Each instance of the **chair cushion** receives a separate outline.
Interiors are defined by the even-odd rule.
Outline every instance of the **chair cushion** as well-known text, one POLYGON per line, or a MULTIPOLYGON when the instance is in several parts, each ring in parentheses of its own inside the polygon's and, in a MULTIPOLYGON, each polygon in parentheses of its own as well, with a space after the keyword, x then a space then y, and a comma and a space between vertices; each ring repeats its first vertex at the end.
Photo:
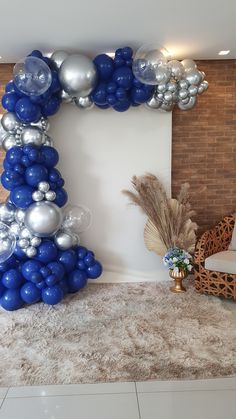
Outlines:
POLYGON ((216 253, 212 255, 205 259, 205 268, 209 270, 214 271, 232 274, 236 274, 236 253, 235 251, 227 250, 229 251, 224 251, 216 253))
POLYGON ((236 248, 236 221, 234 224, 233 234, 232 232, 232 238, 228 248, 228 250, 234 250, 235 252, 236 248))

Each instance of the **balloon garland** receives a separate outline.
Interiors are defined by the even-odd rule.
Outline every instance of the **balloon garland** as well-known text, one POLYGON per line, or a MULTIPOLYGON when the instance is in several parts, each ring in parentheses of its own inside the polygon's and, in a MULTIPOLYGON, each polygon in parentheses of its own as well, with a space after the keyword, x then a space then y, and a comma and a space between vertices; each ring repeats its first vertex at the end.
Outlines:
POLYGON ((146 46, 139 49, 135 55, 130 47, 116 49, 114 59, 105 54, 100 54, 93 60, 81 54, 69 54, 64 51, 55 51, 49 59, 36 49, 24 59, 17 63, 14 68, 14 78, 6 85, 2 103, 7 112, 2 117, 0 127, 0 141, 6 154, 3 164, 4 171, 1 176, 1 182, 4 188, 10 191, 9 199, 0 205, 0 305, 7 310, 17 310, 25 304, 32 304, 42 300, 46 304, 54 305, 60 302, 66 294, 76 292, 86 285, 88 278, 95 279, 101 275, 102 269, 93 252, 80 245, 80 233, 90 226, 91 214, 87 207, 66 205, 68 198, 61 173, 56 169, 59 156, 48 133, 49 127, 48 117, 55 114, 59 109, 62 102, 72 103, 81 109, 89 109, 95 106, 102 109, 112 108, 119 112, 127 111, 129 107, 144 104, 149 108, 171 111, 176 103, 180 109, 187 110, 195 105, 198 94, 203 93, 208 87, 204 73, 198 70, 193 60, 173 61, 168 62, 163 53, 154 47, 146 46))

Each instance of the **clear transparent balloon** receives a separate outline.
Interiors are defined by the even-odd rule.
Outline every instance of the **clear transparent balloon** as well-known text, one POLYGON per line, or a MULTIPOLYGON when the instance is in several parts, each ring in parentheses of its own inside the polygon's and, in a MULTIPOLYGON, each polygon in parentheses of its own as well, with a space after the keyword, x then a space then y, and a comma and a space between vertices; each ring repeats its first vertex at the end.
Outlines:
POLYGON ((64 210, 64 218, 63 222, 62 227, 64 230, 68 230, 76 234, 82 233, 90 227, 92 219, 91 212, 86 206, 74 206, 68 205, 64 210))
POLYGON ((161 47, 154 44, 147 44, 138 49, 134 57, 133 64, 133 72, 136 78, 140 81, 146 84, 155 85, 162 81, 167 81, 170 77, 170 72, 167 63, 168 51, 161 47))
POLYGON ((9 226, 1 222, 0 223, 0 263, 2 263, 6 261, 13 253, 15 249, 16 243, 16 238, 15 234, 11 231, 9 226))
POLYGON ((14 81, 18 89, 22 92, 27 95, 40 95, 46 92, 51 85, 52 79, 51 71, 49 67, 42 59, 35 57, 27 57, 20 61, 15 64, 13 72, 14 76, 14 81))

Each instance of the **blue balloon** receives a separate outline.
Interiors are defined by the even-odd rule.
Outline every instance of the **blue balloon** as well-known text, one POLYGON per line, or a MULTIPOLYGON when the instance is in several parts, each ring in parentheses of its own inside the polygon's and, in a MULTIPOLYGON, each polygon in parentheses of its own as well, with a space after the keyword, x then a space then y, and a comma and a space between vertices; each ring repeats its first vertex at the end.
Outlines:
POLYGON ((55 286, 44 288, 42 291, 42 298, 43 302, 50 305, 54 305, 57 304, 63 299, 64 293, 62 289, 59 285, 53 285, 55 286))
POLYGON ((107 100, 106 98, 108 104, 112 106, 116 104, 117 102, 117 97, 113 94, 108 94, 107 96, 107 100))
POLYGON ((66 273, 68 273, 74 270, 75 267, 77 262, 77 255, 75 250, 71 249, 70 250, 62 251, 59 254, 59 256, 58 261, 61 262, 64 268, 66 273))
POLYGON ((40 268, 40 273, 42 274, 43 278, 44 278, 48 277, 51 273, 51 270, 46 266, 42 266, 44 267, 40 268))
POLYGON ((144 103, 152 96, 153 92, 153 86, 148 86, 144 85, 141 87, 133 87, 131 91, 131 97, 132 101, 137 103, 140 104, 144 103))
POLYGON ((107 93, 111 94, 115 93, 118 87, 116 83, 112 81, 108 83, 106 87, 106 89, 107 93))
POLYGON ((52 274, 50 275, 45 279, 46 285, 50 287, 54 285, 58 282, 58 280, 56 276, 57 275, 52 274))
POLYGON ((6 157, 3 162, 3 169, 6 170, 10 169, 11 170, 12 169, 12 165, 7 162, 6 157))
POLYGON ((1 281, 0 279, 0 299, 4 293, 6 290, 6 289, 3 285, 1 281))
POLYGON ((60 207, 63 207, 66 203, 68 199, 68 197, 67 193, 64 188, 59 188, 55 190, 56 194, 56 199, 55 197, 54 203, 60 207))
POLYGON ((52 81, 50 87, 50 91, 53 93, 57 93, 61 91, 62 89, 62 87, 61 87, 58 75, 58 72, 56 71, 52 71, 52 81))
POLYGON ((120 87, 124 87, 122 88, 128 89, 132 87, 133 78, 134 78, 132 71, 129 67, 123 66, 125 67, 121 67, 117 68, 113 74, 112 80, 113 79, 119 86, 120 87))
POLYGON ((29 98, 25 97, 23 97, 17 101, 15 108, 15 111, 18 118, 24 123, 28 124, 34 122, 38 122, 41 116, 41 111, 39 105, 32 103, 29 98))
POLYGON ((9 270, 3 274, 2 278, 2 282, 5 287, 11 289, 16 289, 20 287, 24 281, 24 280, 19 270, 15 269, 11 269, 9 270))
POLYGON ((69 288, 68 287, 67 281, 65 279, 61 279, 63 280, 59 281, 58 285, 59 285, 63 292, 64 296, 68 293, 69 288))
POLYGON ((33 304, 41 300, 41 293, 40 289, 37 288, 36 285, 31 282, 27 282, 21 287, 20 294, 23 301, 28 304, 33 304))
POLYGON ((116 103, 117 104, 113 106, 113 109, 119 112, 123 112, 129 109, 130 105, 130 101, 127 99, 123 99, 125 100, 122 100, 116 103))
POLYGON ((46 117, 51 116, 58 112, 59 108, 60 108, 61 100, 55 95, 54 95, 43 105, 42 106, 41 111, 43 116, 46 117))
POLYGON ((8 82, 5 87, 5 92, 8 93, 15 93, 15 86, 13 80, 12 80, 8 82))
POLYGON ((47 266, 51 272, 56 277, 57 281, 59 281, 64 278, 63 277, 65 273, 65 270, 62 263, 58 262, 52 262, 47 265, 47 266))
POLYGON ((32 163, 28 157, 29 156, 24 155, 21 160, 22 165, 26 167, 29 167, 31 164, 32 163))
POLYGON ((121 53, 122 57, 126 60, 131 59, 133 55, 133 51, 131 47, 125 47, 121 49, 123 50, 122 51, 121 53))
POLYGON ((123 58, 119 57, 115 57, 114 60, 115 68, 117 68, 124 67, 126 64, 126 62, 123 58))
POLYGON ((23 176, 12 170, 7 170, 3 172, 1 176, 1 182, 4 188, 11 191, 12 190, 16 187, 21 185, 24 184, 24 180, 23 176))
POLYGON ((5 310, 10 311, 16 310, 22 307, 24 303, 21 297, 19 289, 7 289, 1 298, 0 300, 0 304, 5 310))
POLYGON ((16 164, 20 164, 21 162, 22 157, 24 154, 22 147, 13 146, 10 150, 8 150, 5 157, 8 163, 13 166, 16 164))
POLYGON ((40 95, 31 95, 30 97, 30 101, 33 103, 40 105, 45 105, 48 101, 51 98, 52 94, 49 89, 46 92, 40 95))
POLYGON ((23 165, 19 164, 16 164, 14 167, 14 171, 19 174, 23 175, 25 173, 25 169, 23 165))
POLYGON ((35 260, 28 260, 27 262, 23 263, 22 268, 22 274, 26 280, 31 281, 32 274, 37 273, 41 276, 41 281, 43 278, 40 272, 39 272, 41 269, 43 265, 39 261, 35 260))
POLYGON ((73 292, 72 293, 77 291, 84 287, 87 283, 87 279, 88 277, 85 271, 77 270, 75 270, 70 273, 68 281, 69 291, 69 292, 73 292))
POLYGON ((93 266, 95 263, 95 261, 93 253, 88 252, 84 258, 83 261, 86 266, 86 267, 93 266))
POLYGON ((95 264, 91 266, 88 267, 86 271, 89 278, 94 279, 98 278, 102 273, 102 266, 99 261, 95 261, 95 264))
POLYGON ((39 182, 48 180, 48 172, 47 168, 42 165, 38 164, 34 164, 26 169, 25 176, 26 183, 31 186, 37 186, 39 182))
POLYGON ((114 63, 112 58, 105 54, 101 54, 97 56, 96 56, 94 60, 94 63, 96 67, 99 79, 102 80, 106 80, 110 79, 113 73, 114 69, 114 63))
POLYGON ((56 246, 53 241, 49 240, 44 240, 37 249, 37 255, 35 258, 39 261, 47 264, 48 263, 53 261, 56 260, 58 254, 58 250, 56 246))
POLYGON ((87 254, 87 250, 86 248, 82 246, 78 246, 77 250, 77 254, 79 259, 84 259, 84 258, 87 254))
POLYGON ((52 167, 56 166, 59 160, 59 155, 55 148, 48 146, 43 146, 41 150, 42 160, 43 158, 43 164, 47 167, 52 167))
POLYGON ((4 262, 0 263, 0 272, 5 272, 11 269, 12 268, 16 268, 17 266, 18 268, 19 262, 13 254, 10 258, 9 258, 4 262))
POLYGON ((124 88, 120 87, 116 90, 116 95, 117 99, 121 100, 126 99, 127 99, 127 92, 124 88))
POLYGON ((33 50, 29 55, 30 56, 36 57, 42 59, 43 57, 43 55, 41 51, 37 50, 33 50))
POLYGON ((14 255, 20 260, 26 260, 27 258, 26 254, 17 244, 14 251, 14 255))
POLYGON ((61 173, 56 169, 54 168, 50 170, 49 173, 49 180, 50 182, 54 182, 56 183, 61 177, 61 173))
POLYGON ((18 100, 19 100, 19 96, 15 93, 11 92, 13 93, 8 93, 3 95, 2 100, 2 104, 3 108, 4 108, 9 112, 13 112, 15 111, 15 107, 18 100))
POLYGON ((82 259, 79 259, 76 265, 76 267, 80 270, 86 270, 87 266, 86 265, 82 259))
POLYGON ((22 186, 18 186, 12 190, 10 194, 10 198, 12 202, 16 207, 23 208, 23 209, 28 207, 29 205, 33 203, 32 194, 34 190, 35 189, 28 185, 20 185, 22 186))
POLYGON ((106 85, 104 82, 100 82, 94 90, 91 95, 91 98, 93 102, 97 105, 107 105, 106 98, 107 95, 106 90, 106 85))

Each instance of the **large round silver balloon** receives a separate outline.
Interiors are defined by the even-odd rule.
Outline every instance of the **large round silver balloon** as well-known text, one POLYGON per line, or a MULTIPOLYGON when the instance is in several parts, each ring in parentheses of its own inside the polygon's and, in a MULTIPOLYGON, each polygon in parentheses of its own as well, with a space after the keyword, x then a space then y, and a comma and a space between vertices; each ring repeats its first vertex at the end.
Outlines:
POLYGON ((0 223, 0 263, 2 263, 8 259, 13 253, 15 249, 16 243, 16 238, 15 234, 12 233, 9 226, 1 222, 0 223))
POLYGON ((37 202, 32 204, 26 211, 25 218, 25 225, 32 234, 38 237, 47 237, 54 236, 56 232, 60 229, 62 222, 63 217, 61 209, 53 203, 48 201, 37 202))
POLYGON ((160 108, 161 104, 162 104, 162 100, 159 100, 154 94, 153 97, 150 98, 146 103, 146 105, 147 107, 152 109, 156 109, 160 108))
POLYGON ((2 117, 1 121, 3 128, 7 131, 11 133, 15 133, 20 126, 21 126, 21 122, 20 121, 15 114, 15 113, 10 112, 6 112, 2 117))
POLYGON ((189 83, 191 85, 198 85, 200 84, 202 80, 202 76, 200 71, 196 69, 190 71, 186 74, 185 78, 189 83))
POLYGON ((85 97, 78 97, 74 98, 74 102, 78 108, 89 110, 90 109, 94 106, 94 104, 90 98, 89 96, 85 97))
POLYGON ((172 60, 168 62, 168 67, 169 67, 171 72, 171 76, 176 80, 179 81, 183 76, 185 71, 183 66, 181 62, 177 60, 172 60))
POLYGON ((32 144, 38 147, 40 147, 44 144, 45 140, 45 134, 39 128, 35 126, 36 127, 28 127, 22 130, 21 139, 24 145, 32 144))
POLYGON ((58 50, 54 52, 50 58, 54 63, 57 69, 59 69, 60 68, 62 64, 68 56, 68 53, 65 51, 62 50, 58 50))
POLYGON ((97 73, 95 65, 91 59, 81 54, 74 54, 69 56, 68 56, 62 64, 59 71, 59 79, 63 89, 72 96, 80 96, 84 97, 89 95, 94 88, 96 84, 97 80, 97 73))
POLYGON ((54 242, 55 240, 55 243, 60 250, 65 250, 69 249, 74 246, 74 239, 73 235, 68 232, 60 231, 55 235, 54 242))
POLYGON ((15 209, 16 209, 14 205, 9 203, 1 203, 0 206, 0 221, 4 223, 10 223, 14 221, 15 219, 15 209))
POLYGON ((179 101, 178 103, 178 107, 182 110, 187 110, 192 109, 195 105, 197 101, 197 97, 196 96, 192 96, 188 99, 190 100, 186 103, 183 103, 183 101, 179 101))
POLYGON ((8 134, 4 139, 2 143, 2 149, 3 147, 4 151, 8 151, 9 150, 13 147, 17 145, 16 138, 14 135, 10 134, 8 134))

